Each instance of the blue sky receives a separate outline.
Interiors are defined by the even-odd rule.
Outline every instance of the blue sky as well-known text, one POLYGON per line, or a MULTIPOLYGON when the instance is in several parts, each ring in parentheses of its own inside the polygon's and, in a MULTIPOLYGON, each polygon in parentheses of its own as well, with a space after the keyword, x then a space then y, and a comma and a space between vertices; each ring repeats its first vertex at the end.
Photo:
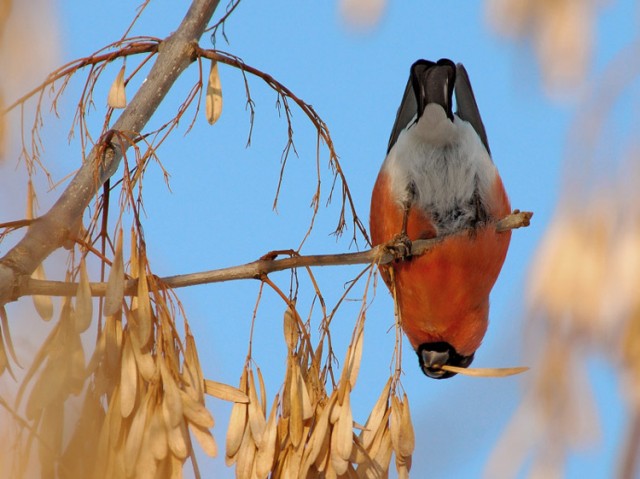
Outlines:
MULTIPOLYGON (((531 228, 514 232, 504 269, 493 292, 490 329, 474 363, 478 366, 510 366, 522 364, 523 292, 527 270, 559 196, 566 137, 580 97, 551 100, 542 86, 540 73, 531 49, 498 36, 486 23, 481 2, 390 2, 378 27, 364 34, 347 28, 335 2, 243 1, 225 25, 229 45, 219 36, 217 46, 275 77, 313 107, 328 125, 361 220, 368 222, 370 191, 384 156, 389 134, 412 61, 447 57, 465 64, 472 81, 494 157, 514 207, 536 212, 531 228)), ((297 155, 289 158, 277 214, 271 208, 278 178, 281 151, 286 142, 286 123, 275 108, 276 95, 257 78, 248 78, 257 113, 250 148, 245 148, 250 123, 241 73, 220 64, 224 105, 221 120, 211 128, 201 113, 192 132, 184 136, 188 120, 158 152, 171 177, 169 191, 158 168, 151 168, 145 185, 146 217, 144 227, 153 271, 160 276, 207 270, 252 261, 272 249, 296 248, 309 225, 311 196, 315 182, 315 132, 300 110, 292 107, 297 155)), ((493 446, 517 407, 524 379, 478 379, 458 377, 447 381, 430 381, 423 376, 406 340, 403 386, 409 396, 417 437, 411 477, 479 477, 493 446)), ((250 322, 259 283, 248 281, 195 287, 179 291, 198 344, 206 377, 236 385, 246 353, 250 322)), ((58 0, 63 62, 87 55, 120 36, 134 12, 131 1, 89 2, 58 0)), ((368 314, 362 369, 353 398, 355 420, 362 423, 388 376, 393 349, 393 305, 382 286, 368 314)), ((594 448, 571 460, 567 477, 606 477, 611 473, 621 430, 622 413, 609 367, 596 359, 590 364, 597 401, 603 414, 601 438, 594 448)), ((285 364, 282 340, 283 305, 272 293, 265 293, 258 312, 253 358, 266 374, 268 395, 273 398, 281 383, 285 364)), ((617 51, 630 40, 635 25, 628 0, 604 9, 596 27, 597 45, 588 76, 597 75, 617 51)), ((337 199, 324 209, 331 181, 325 148, 322 153, 323 206, 303 254, 353 251, 350 229, 339 239, 331 235, 337 220, 337 199)), ((154 0, 143 15, 133 34, 165 37, 176 27, 188 3, 154 0)), ((344 284, 360 270, 356 267, 317 269, 317 277, 330 305, 342 294, 344 284)), ((69 119, 62 118, 50 133, 53 143, 52 158, 67 158, 68 163, 53 168, 61 176, 80 160, 77 152, 64 144, 69 119)), ((337 353, 342 358, 356 318, 358 303, 348 304, 333 322, 337 353)), ((191 66, 151 122, 158 126, 197 77, 197 67, 191 66)), ((210 400, 217 423, 213 432, 222 447, 230 405, 210 400)), ((201 457, 201 467, 219 477, 234 477, 221 458, 212 461, 201 457)), ((286 290, 288 274, 276 274, 272 277, 286 290)), ((94 119, 98 132, 103 105, 98 102, 94 119)), ((308 304, 311 295, 301 295, 301 304, 308 304)), ((112 77, 99 86, 106 92, 112 77)), ((121 64, 112 67, 114 77, 121 64)), ((211 46, 206 37, 200 45, 211 46)))

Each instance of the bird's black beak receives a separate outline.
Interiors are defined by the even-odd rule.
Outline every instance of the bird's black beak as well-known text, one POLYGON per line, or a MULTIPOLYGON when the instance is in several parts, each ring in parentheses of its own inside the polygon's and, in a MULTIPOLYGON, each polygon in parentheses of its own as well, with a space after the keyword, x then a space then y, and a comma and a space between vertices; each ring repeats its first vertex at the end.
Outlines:
POLYGON ((441 366, 448 365, 467 368, 473 361, 474 355, 466 356, 460 355, 449 343, 443 342, 435 342, 433 343, 424 343, 419 346, 417 352, 421 369, 426 376, 436 379, 443 379, 451 377, 457 374, 452 372, 443 370, 441 366))

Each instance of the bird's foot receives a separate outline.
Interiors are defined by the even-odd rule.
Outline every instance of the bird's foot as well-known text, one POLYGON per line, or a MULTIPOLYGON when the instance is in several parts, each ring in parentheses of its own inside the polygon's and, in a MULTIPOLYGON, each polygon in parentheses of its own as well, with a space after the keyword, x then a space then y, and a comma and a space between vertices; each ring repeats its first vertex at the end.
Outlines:
POLYGON ((401 233, 397 235, 385 245, 386 250, 393 255, 395 262, 410 260, 411 258, 412 243, 406 233, 401 233))

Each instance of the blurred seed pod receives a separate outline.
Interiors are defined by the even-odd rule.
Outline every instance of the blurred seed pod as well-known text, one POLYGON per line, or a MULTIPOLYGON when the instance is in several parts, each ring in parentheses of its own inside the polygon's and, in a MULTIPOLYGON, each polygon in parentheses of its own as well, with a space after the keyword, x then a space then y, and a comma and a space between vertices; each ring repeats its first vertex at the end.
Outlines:
POLYGON ((221 87, 221 83, 218 70, 218 62, 212 59, 208 80, 205 103, 205 111, 207 120, 211 125, 215 124, 221 115, 223 102, 221 87))
POLYGON ((124 77, 125 71, 125 66, 123 65, 119 71, 115 79, 110 88, 108 95, 107 102, 108 106, 112 108, 119 109, 125 108, 127 103, 124 77))

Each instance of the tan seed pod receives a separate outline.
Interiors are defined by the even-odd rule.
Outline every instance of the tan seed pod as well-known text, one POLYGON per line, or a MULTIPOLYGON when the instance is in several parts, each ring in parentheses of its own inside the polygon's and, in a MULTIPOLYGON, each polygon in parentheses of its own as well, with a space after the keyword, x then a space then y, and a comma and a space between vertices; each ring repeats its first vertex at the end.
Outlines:
MULTIPOLYGON (((45 321, 49 321, 53 315, 53 303, 50 296, 42 295, 33 295, 32 298, 34 305, 39 316, 45 321)), ((41 262, 35 269, 31 276, 33 279, 40 280, 47 280, 43 265, 41 262)))
POLYGON ((409 472, 411 468, 411 456, 405 457, 397 456, 397 454, 395 458, 396 470, 399 478, 409 479, 409 472))
POLYGON ((150 413, 150 417, 148 422, 148 426, 145 433, 149 436, 146 442, 148 447, 156 460, 161 461, 167 456, 168 448, 168 441, 167 432, 165 427, 161 409, 156 406, 150 413))
POLYGON ((266 417, 267 404, 266 403, 266 388, 262 374, 259 366, 256 370, 258 379, 258 383, 260 388, 260 404, 262 408, 263 415, 266 417))
POLYGON ((120 384, 120 401, 122 417, 129 417, 135 405, 138 385, 138 371, 130 339, 125 339, 123 349, 121 365, 120 384))
POLYGON ((350 394, 347 394, 340 409, 340 415, 336 423, 332 432, 331 453, 333 464, 337 474, 343 474, 346 469, 343 470, 336 467, 336 462, 334 462, 334 455, 338 455, 343 460, 347 462, 351 455, 353 444, 353 422, 350 404, 350 394))
POLYGON ((180 459, 184 459, 189 455, 188 438, 188 432, 185 423, 181 420, 177 426, 173 427, 169 427, 167 423, 166 416, 163 415, 168 441, 168 445, 173 455, 180 459))
POLYGON ((188 369, 189 373, 194 375, 193 381, 189 381, 195 388, 199 397, 204 393, 204 380, 200 363, 194 338, 188 325, 189 324, 185 324, 185 363, 188 369))
POLYGON ((414 451, 415 443, 415 436, 411 418, 407 394, 404 392, 402 404, 402 411, 400 420, 401 428, 401 440, 398 452, 403 457, 410 457, 414 451))
POLYGON ((214 438, 208 429, 199 426, 195 424, 190 422, 189 424, 189 428, 192 434, 193 434, 205 453, 210 457, 216 457, 218 451, 216 442, 214 438))
POLYGON ((314 464, 326 439, 330 436, 329 425, 329 416, 333 405, 330 402, 323 407, 319 405, 316 410, 316 419, 314 422, 313 428, 303 456, 303 462, 301 468, 301 477, 307 477, 308 472, 312 464, 314 464))
POLYGON ((302 440, 303 430, 303 416, 302 391, 299 382, 299 367, 296 361, 292 361, 290 364, 293 369, 290 375, 291 382, 289 387, 290 399, 289 433, 292 445, 296 448, 302 440))
POLYGON ((254 467, 254 463, 256 452, 256 446, 251 432, 250 427, 246 427, 241 446, 238 451, 236 469, 236 478, 241 479, 250 478, 254 467))
POLYGON ((130 335, 132 345, 131 346, 140 374, 145 381, 156 381, 157 372, 156 363, 149 352, 142 352, 139 343, 138 345, 136 335, 130 335))
MULTIPOLYGON (((235 457, 242 442, 246 427, 248 426, 248 405, 241 402, 236 402, 232 409, 229 422, 226 439, 226 449, 225 453, 228 458, 233 458, 235 457)), ((244 370, 240 380, 240 389, 244 395, 247 388, 247 375, 246 370, 244 370)))
POLYGON ((253 371, 249 369, 249 377, 248 390, 250 401, 248 406, 249 422, 252 435, 255 443, 258 444, 262 441, 262 435, 266 426, 266 419, 259 401, 257 395, 256 387, 254 378, 253 371))
POLYGON ((258 446, 258 449, 255 461, 255 468, 257 479, 266 479, 273 467, 275 456, 277 432, 277 412, 279 399, 279 395, 276 393, 272 406, 265 430, 261 442, 258 446))
POLYGON ((207 379, 204 379, 205 391, 206 394, 219 399, 236 403, 243 403, 245 404, 249 402, 249 398, 246 393, 235 387, 225 384, 207 379))
POLYGON ((300 391, 301 400, 302 404, 302 419, 306 420, 313 417, 314 412, 311 403, 306 385, 303 378, 299 367, 296 368, 298 377, 298 387, 300 391))
POLYGON ((79 333, 85 332, 91 323, 93 308, 93 304, 90 285, 88 275, 87 273, 85 260, 83 259, 80 265, 80 279, 78 289, 76 296, 75 309, 75 330, 79 333))
POLYGON ((149 292, 148 281, 146 275, 146 259, 143 252, 140 252, 137 295, 138 306, 136 310, 136 330, 141 345, 144 346, 149 342, 152 332, 152 316, 149 292))
POLYGON ((125 66, 123 65, 119 71, 114 81, 111 86, 108 94, 107 103, 109 107, 119 109, 125 108, 127 103, 126 98, 126 94, 124 77, 125 71, 125 66))
POLYGON ((285 343, 290 353, 294 351, 299 339, 299 335, 298 324, 295 315, 295 311, 289 306, 284 313, 284 335, 285 343))
POLYGON ((207 120, 212 126, 219 118, 222 111, 223 100, 222 98, 221 83, 218 71, 218 62, 212 59, 208 81, 205 102, 205 109, 207 120))
POLYGON ((183 413, 185 417, 189 422, 202 428, 212 428, 215 424, 213 416, 211 414, 207 409, 204 404, 193 400, 186 392, 179 390, 179 393, 182 400, 183 409, 183 413))
POLYGON ((158 363, 161 375, 164 394, 163 395, 162 404, 163 416, 168 428, 174 428, 183 422, 183 403, 178 386, 172 376, 167 367, 163 358, 159 357, 157 361, 158 363))
POLYGON ((364 428, 360 434, 360 440, 364 448, 368 450, 385 416, 385 413, 388 409, 388 404, 390 388, 392 378, 389 378, 373 408, 368 418, 364 428))
POLYGON ((389 427, 393 449, 396 455, 400 455, 400 450, 402 438, 402 413, 400 401, 397 396, 391 396, 391 406, 390 423, 389 427))
POLYGON ((125 440, 124 455, 124 463, 127 476, 133 476, 135 471, 136 462, 140 451, 147 421, 147 417, 151 404, 149 399, 152 393, 150 389, 134 415, 125 440))
POLYGON ((141 449, 136 463, 134 475, 135 479, 155 479, 158 477, 157 472, 157 462, 150 450, 143 445, 141 449))
POLYGON ((107 284, 103 312, 104 316, 109 316, 114 315, 122 309, 122 303, 124 296, 125 277, 123 255, 123 231, 119 228, 116 241, 116 246, 113 260, 109 274, 107 284))
POLYGON ((319 472, 325 471, 332 461, 330 459, 332 428, 328 427, 325 434, 322 437, 322 439, 317 456, 313 464, 317 468, 319 472))
POLYGON ((364 327, 362 322, 358 325, 358 329, 353 347, 351 356, 349 360, 349 382, 352 390, 355 386, 358 375, 362 356, 362 352, 364 335, 364 327))

